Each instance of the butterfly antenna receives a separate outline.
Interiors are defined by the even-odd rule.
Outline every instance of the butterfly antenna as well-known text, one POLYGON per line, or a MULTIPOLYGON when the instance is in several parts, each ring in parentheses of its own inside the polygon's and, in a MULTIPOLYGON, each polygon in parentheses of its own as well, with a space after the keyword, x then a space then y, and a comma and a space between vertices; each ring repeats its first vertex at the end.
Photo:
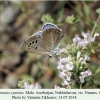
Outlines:
POLYGON ((49 57, 48 55, 46 67, 49 67, 49 57))
POLYGON ((48 60, 47 58, 48 62, 47 60, 47 66, 45 67, 49 67, 49 58, 52 58, 52 56, 48 55, 48 60))

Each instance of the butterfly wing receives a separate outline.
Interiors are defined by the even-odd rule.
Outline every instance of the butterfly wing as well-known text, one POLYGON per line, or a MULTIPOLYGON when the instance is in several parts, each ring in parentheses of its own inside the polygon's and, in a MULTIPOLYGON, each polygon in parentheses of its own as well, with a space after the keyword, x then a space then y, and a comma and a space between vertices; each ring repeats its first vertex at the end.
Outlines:
POLYGON ((49 23, 47 23, 43 25, 42 29, 43 31, 50 28, 57 28, 57 26, 53 24, 49 23))
POLYGON ((42 40, 41 36, 42 38, 42 31, 35 33, 21 44, 21 48, 25 50, 26 51, 37 53, 48 53, 48 52, 45 48, 44 44, 43 44, 42 40))
POLYGON ((45 46, 48 51, 50 51, 57 47, 59 44, 61 40, 62 32, 63 31, 59 28, 48 28, 44 30, 42 35, 42 39, 45 46))

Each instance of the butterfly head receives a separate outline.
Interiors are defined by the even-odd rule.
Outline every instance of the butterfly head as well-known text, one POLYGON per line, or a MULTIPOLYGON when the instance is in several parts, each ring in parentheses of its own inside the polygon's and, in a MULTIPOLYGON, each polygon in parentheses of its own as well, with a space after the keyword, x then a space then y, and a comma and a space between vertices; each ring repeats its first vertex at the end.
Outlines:
POLYGON ((49 54, 50 59, 51 58, 57 54, 58 50, 58 48, 55 49, 50 51, 49 54))

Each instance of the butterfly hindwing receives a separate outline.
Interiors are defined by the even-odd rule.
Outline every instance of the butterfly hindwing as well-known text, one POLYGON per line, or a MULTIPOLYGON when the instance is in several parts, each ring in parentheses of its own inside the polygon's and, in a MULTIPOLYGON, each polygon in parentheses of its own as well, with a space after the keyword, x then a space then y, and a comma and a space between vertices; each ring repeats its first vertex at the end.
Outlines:
POLYGON ((52 49, 56 48, 56 47, 59 43, 61 38, 62 32, 62 30, 58 28, 50 28, 45 30, 44 30, 42 35, 42 39, 45 46, 48 51, 50 51, 52 49))
POLYGON ((57 26, 53 24, 49 23, 48 23, 46 24, 42 27, 42 29, 43 31, 50 28, 57 28, 57 26))

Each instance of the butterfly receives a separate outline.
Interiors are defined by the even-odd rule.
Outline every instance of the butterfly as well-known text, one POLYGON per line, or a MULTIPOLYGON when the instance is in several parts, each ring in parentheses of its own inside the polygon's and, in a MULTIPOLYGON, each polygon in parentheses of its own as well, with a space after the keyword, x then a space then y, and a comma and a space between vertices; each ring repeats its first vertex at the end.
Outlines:
POLYGON ((56 55, 59 48, 60 42, 64 39, 65 35, 66 34, 62 34, 62 29, 58 28, 55 24, 49 23, 47 23, 43 25, 42 29, 43 30, 35 33, 27 39, 21 44, 21 48, 26 51, 31 52, 42 54, 46 54, 50 56, 49 57, 55 56, 56 55))

